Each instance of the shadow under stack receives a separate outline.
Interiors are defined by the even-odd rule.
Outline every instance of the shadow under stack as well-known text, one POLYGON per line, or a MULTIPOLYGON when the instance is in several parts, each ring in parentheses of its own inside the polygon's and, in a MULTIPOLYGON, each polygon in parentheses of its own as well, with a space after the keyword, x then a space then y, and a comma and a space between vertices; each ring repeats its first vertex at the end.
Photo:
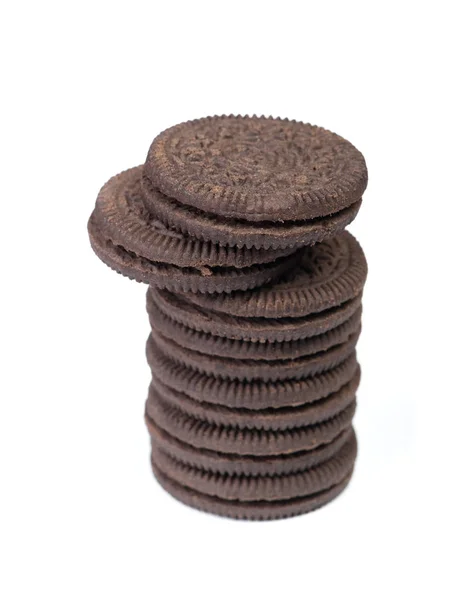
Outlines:
POLYGON ((336 497, 349 484, 358 450, 352 424, 360 375, 355 350, 361 327, 361 299, 367 272, 365 257, 355 238, 344 230, 357 214, 368 179, 364 157, 351 143, 325 129, 294 121, 260 117, 220 116, 186 122, 164 131, 152 143, 145 164, 124 172, 108 181, 100 192, 88 226, 92 248, 105 263, 119 273, 148 285, 147 306, 152 331, 145 350, 153 374, 144 415, 151 436, 153 473, 165 490, 186 504, 205 511, 234 518, 271 519, 292 516, 318 508, 336 497))

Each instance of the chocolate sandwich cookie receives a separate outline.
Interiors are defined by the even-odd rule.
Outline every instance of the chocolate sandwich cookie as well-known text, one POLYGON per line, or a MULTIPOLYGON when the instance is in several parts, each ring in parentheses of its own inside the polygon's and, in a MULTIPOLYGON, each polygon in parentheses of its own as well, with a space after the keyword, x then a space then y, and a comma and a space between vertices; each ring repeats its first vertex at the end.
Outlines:
POLYGON ((200 402, 207 402, 235 408, 261 409, 268 408, 276 408, 303 404, 316 401, 336 391, 351 380, 358 367, 355 351, 338 366, 320 374, 302 379, 289 379, 273 382, 267 382, 260 380, 242 381, 210 376, 175 362, 168 356, 159 351, 156 346, 149 346, 147 356, 154 376, 166 385, 191 397, 200 402))
POLYGON ((147 310, 151 311, 151 301, 155 304, 162 313, 179 323, 201 332, 208 333, 215 336, 238 340, 255 342, 270 343, 292 341, 322 334, 344 323, 359 310, 362 300, 362 294, 333 308, 299 318, 265 318, 261 317, 249 318, 238 317, 199 306, 197 297, 195 304, 189 301, 184 295, 174 294, 166 290, 148 290, 147 297, 147 310))
POLYGON ((352 475, 352 471, 339 483, 317 493, 281 501, 258 501, 250 502, 230 501, 196 491, 180 484, 168 476, 152 461, 152 466, 155 477, 163 488, 174 497, 185 504, 197 509, 229 518, 251 520, 270 520, 291 517, 309 512, 318 509, 336 498, 347 487, 352 475))
POLYGON ((329 443, 350 425, 356 409, 356 403, 354 399, 348 406, 332 417, 324 421, 304 426, 278 430, 268 430, 252 428, 241 428, 233 426, 216 425, 193 417, 181 409, 166 401, 155 387, 149 389, 149 395, 146 406, 146 414, 159 427, 175 438, 197 448, 203 448, 218 452, 242 455, 273 455, 289 453, 312 449, 320 445, 329 443))
POLYGON ((318 313, 337 307, 353 299, 361 294, 367 275, 367 264, 363 251, 355 238, 348 232, 343 232, 335 237, 310 247, 304 247, 297 251, 295 265, 287 271, 279 278, 260 288, 246 292, 238 292, 228 295, 211 294, 205 295, 187 294, 187 300, 204 308, 240 317, 285 318, 296 318, 318 313))
POLYGON ((299 379, 311 376, 333 368, 345 360, 353 352, 359 336, 360 330, 351 335, 347 341, 320 352, 295 359, 273 360, 234 359, 217 356, 210 356, 204 353, 185 349, 156 330, 154 330, 148 339, 147 350, 154 346, 174 362, 208 375, 229 379, 237 379, 243 381, 259 380, 266 381, 275 381, 281 379, 299 379))
POLYGON ((91 245, 98 257, 108 266, 117 272, 133 280, 176 292, 212 293, 228 293, 237 289, 243 290, 263 284, 281 274, 293 264, 295 259, 294 255, 280 258, 267 264, 250 266, 239 269, 230 267, 194 268, 190 267, 181 268, 174 265, 150 261, 127 250, 120 245, 116 245, 104 236, 96 221, 95 214, 92 214, 88 223, 88 228, 91 245))
POLYGON ((182 204, 173 198, 154 192, 154 186, 144 173, 142 180, 142 185, 145 202, 148 208, 166 227, 173 228, 184 234, 207 242, 211 240, 227 247, 266 249, 287 249, 320 242, 342 231, 354 220, 361 206, 361 200, 334 214, 307 220, 282 222, 283 223, 263 222, 252 222, 236 219, 228 219, 202 211, 190 206, 182 204))
POLYGON ((114 177, 105 184, 100 192, 88 226, 92 247, 99 257, 113 269, 133 279, 175 291, 208 292, 216 291, 225 292, 261 284, 280 274, 294 262, 284 257, 290 252, 283 250, 255 250, 228 248, 187 237, 164 226, 151 215, 143 203, 140 181, 143 167, 136 167, 114 177))
MULTIPOLYGON (((139 256, 153 262, 173 265, 182 268, 194 268, 207 270, 208 267, 232 267, 241 268, 270 262, 289 253, 285 250, 258 250, 245 248, 239 249, 202 241, 182 234, 165 226, 149 212, 142 200, 141 180, 143 165, 125 171, 110 179, 102 188, 97 198, 94 214, 96 222, 105 237, 114 243, 139 256)), ((153 192, 162 196, 158 190, 153 192)))
POLYGON ((168 129, 155 138, 150 148, 145 166, 145 173, 152 183, 165 194, 176 199, 181 203, 221 217, 254 222, 279 222, 311 219, 337 213, 360 200, 367 184, 367 171, 363 156, 354 146, 339 136, 321 128, 300 122, 262 117, 216 116, 187 122, 168 129))
POLYGON ((214 496, 226 500, 234 500, 242 502, 261 501, 279 501, 313 494, 329 488, 343 480, 352 470, 356 458, 357 448, 355 435, 352 435, 348 441, 328 460, 307 470, 282 475, 260 476, 248 476, 224 475, 188 465, 169 455, 160 447, 156 445, 152 449, 152 462, 171 479, 186 487, 193 489, 203 494, 214 496))
POLYGON ((333 440, 327 444, 320 445, 313 449, 294 453, 266 456, 241 455, 211 451, 203 448, 199 449, 174 438, 158 426, 146 416, 145 420, 150 434, 152 447, 158 447, 169 455, 185 464, 202 469, 229 475, 244 475, 248 476, 261 475, 277 475, 288 474, 310 468, 327 460, 340 450, 353 434, 352 426, 343 431, 333 440))
POLYGON ((224 357, 244 359, 261 359, 268 360, 296 358, 326 350, 331 347, 345 342, 360 328, 362 310, 361 306, 347 321, 323 334, 302 339, 285 342, 276 342, 272 343, 256 341, 252 342, 221 337, 193 329, 174 320, 171 316, 164 314, 153 300, 149 289, 147 300, 147 307, 152 329, 159 331, 185 348, 209 354, 224 357))
POLYGON ((186 394, 175 390, 153 377, 149 392, 149 397, 155 391, 168 406, 178 409, 188 416, 201 421, 205 421, 214 425, 228 427, 249 428, 265 430, 282 430, 301 427, 329 420, 346 408, 355 400, 357 390, 360 380, 360 369, 357 370, 352 379, 338 390, 314 402, 278 408, 256 409, 233 408, 209 402, 199 402, 186 394))

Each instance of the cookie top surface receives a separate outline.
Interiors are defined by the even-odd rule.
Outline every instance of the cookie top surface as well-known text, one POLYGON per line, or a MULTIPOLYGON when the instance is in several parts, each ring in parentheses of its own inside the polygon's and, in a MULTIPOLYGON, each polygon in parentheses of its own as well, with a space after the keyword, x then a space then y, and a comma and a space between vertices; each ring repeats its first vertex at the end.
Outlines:
POLYGON ((227 296, 222 295, 198 296, 192 294, 187 296, 189 301, 202 307, 234 316, 274 318, 300 317, 334 308, 358 296, 362 291, 367 275, 367 265, 363 251, 354 237, 346 231, 337 236, 315 245, 298 249, 295 266, 278 279, 260 288, 244 293, 237 292, 227 296))
POLYGON ((367 170, 363 156, 353 145, 341 137, 322 128, 295 121, 262 117, 216 116, 194 120, 169 128, 156 137, 149 150, 145 170, 148 176, 162 192, 184 203, 214 214, 251 221, 285 221, 314 218, 334 213, 352 204, 360 199, 367 185, 367 170))

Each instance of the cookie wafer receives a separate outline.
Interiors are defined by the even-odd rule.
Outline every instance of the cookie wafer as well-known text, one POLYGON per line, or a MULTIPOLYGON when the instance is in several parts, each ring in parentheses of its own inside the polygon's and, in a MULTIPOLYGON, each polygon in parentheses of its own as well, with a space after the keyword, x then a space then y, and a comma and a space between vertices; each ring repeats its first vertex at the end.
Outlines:
POLYGON ((115 271, 131 279, 176 292, 189 292, 202 293, 223 292, 228 293, 237 289, 246 289, 260 285, 280 275, 294 263, 295 255, 279 258, 272 262, 262 265, 254 265, 239 269, 230 267, 204 268, 199 269, 190 267, 180 268, 173 265, 150 261, 143 257, 138 256, 119 245, 114 244, 104 236, 96 221, 94 213, 89 220, 88 227, 91 245, 94 251, 101 260, 115 271))
POLYGON ((257 475, 277 475, 288 474, 302 470, 308 469, 332 457, 354 433, 351 427, 345 430, 329 443, 318 446, 313 449, 294 453, 266 456, 241 455, 211 451, 203 448, 199 449, 178 440, 167 433, 146 416, 146 422, 151 438, 152 447, 159 447, 171 456, 187 465, 223 474, 252 476, 257 475))
POLYGON ((280 408, 256 409, 232 408, 208 402, 198 402, 184 393, 175 390, 153 377, 150 388, 150 397, 153 390, 161 397, 168 406, 178 409, 190 417, 218 426, 260 429, 269 431, 296 428, 328 420, 335 416, 350 405, 355 399, 357 389, 360 382, 360 369, 357 369, 352 379, 338 390, 314 402, 280 408))
POLYGON ((268 502, 264 501, 244 502, 224 500, 216 497, 201 493, 178 483, 166 475, 152 462, 153 473, 160 484, 167 492, 185 504, 203 511, 235 519, 258 520, 270 520, 291 517, 309 512, 318 509, 337 497, 345 488, 348 484, 352 475, 352 471, 339 483, 327 489, 317 493, 288 500, 268 502))
POLYGON ((142 179, 143 193, 146 206, 166 227, 175 229, 184 234, 206 242, 212 240, 216 243, 228 247, 264 249, 288 249, 320 242, 342 231, 354 220, 361 206, 361 199, 348 207, 331 215, 305 220, 274 223, 270 221, 262 222, 252 222, 236 219, 226 219, 183 204, 172 198, 153 193, 154 187, 151 181, 144 175, 142 179))
POLYGON ((186 487, 200 492, 227 500, 237 500, 242 502, 287 500, 293 498, 313 494, 329 488, 343 480, 352 470, 356 456, 357 448, 355 435, 353 433, 348 441, 328 460, 306 470, 284 475, 256 476, 249 477, 216 473, 188 465, 169 455, 160 447, 156 445, 152 449, 152 462, 171 479, 186 487))
POLYGON ((145 172, 158 189, 182 203, 229 218, 243 219, 247 221, 284 221, 308 219, 336 213, 361 199, 367 183, 367 171, 363 156, 354 146, 339 136, 324 129, 297 121, 258 117, 226 116, 222 115, 191 121, 169 128, 156 137, 150 148, 145 166, 145 172))
MULTIPOLYGON (((139 166, 127 170, 112 178, 103 186, 98 195, 94 212, 96 221, 103 235, 115 245, 122 246, 128 251, 152 262, 169 264, 179 267, 190 267, 194 268, 209 267, 234 267, 241 268, 269 262, 290 252, 285 250, 261 250, 221 246, 215 243, 198 240, 166 227, 149 212, 142 199, 141 180, 143 167, 139 166)), ((160 195, 163 202, 165 200, 161 193, 154 189, 152 193, 160 195)))
POLYGON ((347 341, 350 335, 354 333, 360 328, 362 309, 361 307, 345 322, 323 334, 302 339, 285 342, 253 342, 226 338, 199 331, 182 324, 162 312, 154 302, 149 291, 147 299, 147 307, 152 328, 161 332, 167 337, 174 340, 184 348, 201 351, 207 354, 231 358, 272 360, 277 359, 292 359, 322 351, 347 341))
POLYGON ((278 279, 257 289, 245 292, 235 292, 229 295, 210 294, 202 295, 188 294, 186 300, 205 308, 239 317, 288 318, 298 318, 335 308, 361 295, 367 274, 367 266, 364 254, 356 239, 349 232, 344 232, 326 241, 310 247, 304 247, 297 251, 295 264, 278 279))
POLYGON ((276 408, 303 404, 316 401, 336 391, 351 380, 358 367, 355 351, 338 366, 323 373, 300 380, 290 379, 273 382, 265 382, 260 380, 244 381, 225 379, 206 375, 177 363, 154 347, 149 347, 147 357, 154 375, 165 384, 176 390, 184 393, 200 402, 209 402, 231 407, 253 409, 276 408))
POLYGON ((152 346, 175 362, 205 374, 218 377, 246 381, 257 379, 264 381, 275 381, 281 379, 299 379, 314 375, 333 368, 341 363, 353 352, 359 336, 360 330, 349 336, 348 340, 324 351, 294 359, 276 360, 249 360, 226 358, 215 356, 210 356, 204 353, 186 349, 169 339, 155 329, 149 337, 147 345, 147 357, 152 346))
POLYGON ((317 446, 331 442, 335 438, 350 425, 356 409, 356 404, 355 400, 340 412, 325 421, 305 426, 279 430, 265 430, 253 428, 241 428, 230 426, 216 425, 194 418, 182 410, 167 403, 155 388, 150 388, 149 395, 146 406, 146 415, 160 427, 175 438, 197 448, 204 448, 219 452, 243 455, 270 455, 283 454, 313 449, 317 446))
POLYGON ((175 294, 165 290, 152 290, 147 291, 147 310, 151 310, 151 301, 155 303, 160 311, 177 322, 203 332, 216 336, 239 340, 257 342, 282 342, 296 340, 322 334, 342 324, 357 312, 361 305, 362 298, 361 294, 353 299, 334 308, 317 313, 295 319, 291 318, 250 318, 236 317, 225 313, 203 308, 188 301, 183 295, 175 294))

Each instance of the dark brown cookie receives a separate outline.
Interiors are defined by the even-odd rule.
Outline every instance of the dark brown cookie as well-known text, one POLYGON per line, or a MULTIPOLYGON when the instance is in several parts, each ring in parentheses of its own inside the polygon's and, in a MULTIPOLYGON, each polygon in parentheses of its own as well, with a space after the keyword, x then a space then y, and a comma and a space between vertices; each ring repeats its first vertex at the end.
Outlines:
POLYGON ((257 475, 277 475, 288 474, 311 468, 331 458, 346 442, 353 434, 352 427, 347 428, 332 441, 310 450, 272 456, 252 456, 248 455, 242 456, 234 454, 215 452, 210 450, 196 448, 169 435, 146 416, 145 420, 150 434, 152 447, 159 447, 171 456, 187 465, 223 474, 252 476, 257 475))
POLYGON ((168 386, 189 396, 200 402, 207 402, 235 408, 247 408, 253 410, 299 405, 318 400, 336 391, 351 380, 358 367, 355 351, 347 359, 335 368, 320 374, 300 380, 292 379, 273 382, 266 382, 259 380, 254 380, 249 382, 209 376, 177 363, 154 347, 149 347, 148 352, 148 359, 154 376, 168 386))
POLYGON ((88 228, 91 245, 95 253, 104 263, 117 272, 131 279, 175 292, 217 293, 228 293, 238 289, 242 290, 261 285, 280 275, 294 263, 295 259, 294 255, 279 258, 273 262, 241 268, 225 267, 199 268, 187 267, 181 268, 174 265, 150 261, 111 242, 103 233, 96 221, 95 214, 90 217, 88 228))
MULTIPOLYGON (((283 250, 259 250, 244 248, 240 249, 223 246, 210 242, 205 242, 182 234, 165 226, 149 212, 142 200, 141 180, 143 165, 123 172, 109 180, 102 188, 97 198, 94 214, 95 220, 103 235, 115 245, 120 246, 133 253, 152 262, 169 264, 179 267, 188 267, 200 269, 204 267, 234 267, 241 268, 269 262, 290 252, 283 250)), ((160 192, 153 190, 153 194, 158 194, 164 198, 160 192)))
POLYGON ((338 414, 354 401, 360 380, 360 369, 357 370, 352 379, 338 390, 321 399, 314 402, 280 408, 256 409, 232 408, 208 402, 199 402, 186 394, 175 390, 153 377, 150 388, 150 396, 153 389, 163 399, 166 404, 183 412, 188 416, 198 420, 207 422, 217 426, 260 429, 265 430, 282 430, 301 427, 328 420, 338 414))
POLYGON ((361 294, 367 275, 367 264, 363 251, 354 237, 348 232, 343 232, 333 238, 310 247, 304 247, 297 251, 295 265, 280 278, 260 288, 246 292, 238 292, 228 295, 211 294, 203 295, 187 294, 187 300, 208 309, 240 317, 287 318, 296 318, 318 313, 337 307, 361 294))
POLYGON ((154 192, 154 187, 150 180, 144 175, 142 181, 144 200, 147 207, 166 227, 175 229, 184 234, 207 242, 211 240, 227 247, 234 246, 238 248, 274 249, 293 248, 322 241, 344 230, 355 218, 361 206, 361 200, 334 214, 323 217, 307 220, 278 223, 266 222, 251 222, 235 219, 228 219, 214 215, 180 203, 173 198, 154 192))
POLYGON ((203 448, 218 452, 242 455, 274 455, 309 450, 332 441, 344 430, 349 427, 355 412, 356 404, 355 400, 340 412, 325 421, 308 425, 279 430, 267 430, 252 428, 241 428, 233 426, 216 425, 193 417, 179 408, 165 401, 154 386, 149 391, 149 395, 146 406, 146 414, 159 427, 175 438, 197 448, 203 448))
MULTIPOLYGON (((164 290, 148 290, 147 298, 156 304, 160 311, 177 322, 196 330, 220 337, 253 342, 283 342, 301 339, 322 334, 344 323, 357 312, 361 305, 362 298, 361 294, 355 298, 334 308, 300 318, 243 318, 201 307, 188 301, 185 296, 174 294, 164 290)), ((151 310, 151 304, 146 308, 151 310)))
POLYGON ((221 216, 252 221, 285 221, 309 219, 335 213, 359 201, 367 185, 367 171, 363 156, 354 146, 339 136, 321 128, 294 121, 260 117, 221 116, 194 120, 168 129, 154 139, 148 154, 145 170, 151 181, 165 194, 175 198, 180 202, 221 216))
POLYGON ((263 501, 247 502, 229 501, 205 494, 200 493, 188 487, 181 485, 166 475, 152 462, 153 472, 160 485, 171 495, 185 504, 197 509, 222 516, 236 519, 257 520, 270 520, 290 517, 316 510, 333 500, 343 491, 350 481, 352 471, 339 483, 327 489, 317 493, 288 500, 267 502, 263 501))
POLYGON ((354 433, 347 442, 328 460, 307 470, 282 475, 258 476, 241 476, 216 473, 188 465, 169 455, 158 444, 152 447, 152 462, 171 479, 184 486, 204 494, 213 496, 230 501, 250 502, 259 501, 280 501, 314 494, 331 487, 342 481, 352 470, 355 461, 357 450, 356 439, 354 433))
POLYGON ((295 358, 322 351, 338 344, 343 343, 360 328, 362 311, 361 307, 345 322, 323 334, 307 338, 285 342, 252 342, 221 337, 193 329, 176 321, 161 311, 152 299, 150 291, 147 298, 147 307, 152 329, 160 331, 167 337, 174 340, 185 348, 203 352, 207 354, 240 359, 262 359, 267 360, 295 358))
POLYGON ((152 346, 156 347, 158 351, 167 356, 174 362, 208 375, 229 379, 237 379, 243 381, 259 380, 266 381, 276 381, 282 379, 302 379, 329 370, 340 364, 353 352, 359 336, 360 330, 351 335, 348 340, 324 351, 294 359, 272 360, 235 359, 209 355, 204 353, 186 349, 154 329, 148 340, 147 347, 147 354, 152 346))

